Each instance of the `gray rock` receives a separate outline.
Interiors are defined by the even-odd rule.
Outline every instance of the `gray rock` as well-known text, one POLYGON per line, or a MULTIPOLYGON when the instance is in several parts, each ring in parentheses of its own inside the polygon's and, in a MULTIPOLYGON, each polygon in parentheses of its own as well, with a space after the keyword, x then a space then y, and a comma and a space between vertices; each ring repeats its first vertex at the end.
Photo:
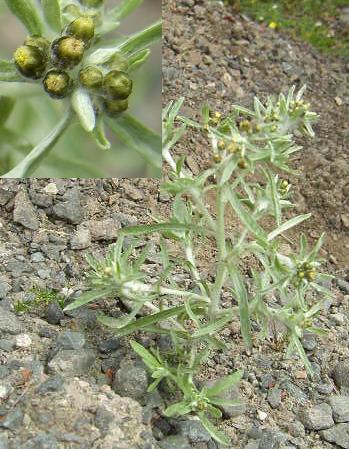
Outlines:
POLYGON ((7 294, 11 289, 11 285, 9 283, 5 282, 2 282, 0 279, 0 300, 5 299, 6 299, 7 294))
POLYGON ((279 388, 275 387, 268 391, 267 400, 268 402, 272 408, 278 408, 281 403, 281 396, 282 390, 279 388))
POLYGON ((0 435, 0 449, 9 449, 9 445, 8 438, 6 435, 0 435))
POLYGON ((263 432, 262 437, 259 443, 258 449, 281 449, 283 444, 287 441, 288 437, 283 433, 275 430, 269 429, 268 429, 263 432))
POLYGON ((290 395, 302 403, 306 403, 308 399, 307 395, 306 394, 302 389, 290 381, 289 380, 285 380, 280 384, 280 388, 287 391, 290 395))
POLYGON ((349 422, 349 396, 333 396, 329 398, 329 404, 332 408, 334 421, 337 423, 349 422))
POLYGON ((7 413, 4 419, 0 420, 0 428, 4 428, 13 431, 17 430, 18 428, 22 426, 24 416, 22 411, 19 407, 7 413))
POLYGON ((39 227, 39 220, 35 209, 29 198, 28 194, 26 190, 20 190, 15 197, 15 201, 13 213, 13 218, 14 222, 18 223, 29 229, 33 230, 37 230, 39 227))
POLYGON ((123 360, 120 367, 116 373, 115 378, 113 384, 113 390, 122 396, 126 396, 138 400, 142 400, 145 396, 147 392, 148 384, 148 377, 146 369, 142 366, 137 365, 130 361, 123 360))
POLYGON ((88 222, 88 226, 91 236, 92 241, 109 240, 114 240, 117 236, 120 228, 120 224, 118 221, 111 219, 106 219, 104 220, 91 220, 88 222))
POLYGON ((332 410, 330 406, 326 403, 322 403, 308 409, 302 410, 299 417, 301 421, 307 429, 312 430, 320 430, 327 429, 333 426, 334 422, 332 416, 332 410))
POLYGON ((89 229, 81 228, 79 228, 72 237, 70 243, 71 249, 77 249, 79 250, 88 248, 91 244, 91 235, 89 229))
POLYGON ((175 423, 175 426, 178 433, 182 435, 188 439, 190 443, 204 443, 210 441, 211 437, 210 435, 203 426, 199 420, 190 419, 186 420, 180 420, 175 423))
POLYGON ((0 339, 0 349, 6 352, 9 352, 14 348, 15 344, 13 340, 5 339, 0 339))
POLYGON ((304 349, 308 351, 312 351, 316 348, 317 344, 316 337, 314 334, 309 333, 305 333, 302 339, 302 345, 304 349))
POLYGON ((86 340, 84 334, 80 332, 70 331, 65 331, 60 333, 59 333, 55 341, 55 347, 62 349, 65 349, 78 350, 84 347, 86 342, 86 340))
POLYGON ((349 389, 349 363, 344 361, 340 361, 342 362, 338 362, 334 369, 332 373, 333 378, 336 385, 339 389, 349 389))
POLYGON ((31 255, 31 260, 34 262, 42 262, 44 261, 44 257, 42 253, 40 252, 36 252, 31 255))
POLYGON ((294 437, 296 438, 305 436, 305 428, 301 421, 295 420, 297 421, 291 422, 289 423, 287 427, 288 432, 294 437))
POLYGON ((95 361, 96 355, 94 351, 90 349, 79 349, 78 351, 69 349, 64 349, 58 351, 47 364, 47 372, 54 374, 62 374, 65 376, 78 376, 87 372, 91 367, 95 361))
POLYGON ((51 377, 47 380, 41 384, 39 386, 36 391, 37 393, 42 394, 43 394, 60 391, 63 389, 64 382, 64 378, 63 377, 59 375, 54 375, 56 376, 51 377))
POLYGON ((5 365, 0 365, 0 379, 4 379, 9 373, 9 370, 7 366, 5 365))
POLYGON ((55 302, 52 302, 47 306, 46 311, 46 320, 51 324, 60 324, 60 321, 64 318, 64 314, 60 306, 55 302))
POLYGON ((340 289, 345 294, 349 294, 349 282, 346 281, 342 279, 337 279, 337 284, 340 289))
POLYGON ((0 332, 2 332, 11 334, 15 335, 20 333, 22 329, 21 324, 15 315, 11 312, 0 306, 0 332))
POLYGON ((95 418, 95 423, 98 428, 101 432, 104 437, 107 433, 108 433, 110 425, 113 421, 113 414, 106 408, 102 406, 99 406, 96 411, 95 418))
POLYGON ((59 449, 59 445, 57 440, 56 439, 52 434, 48 433, 40 433, 39 435, 31 439, 23 444, 20 449, 59 449))
POLYGON ((333 427, 329 429, 321 431, 320 434, 323 439, 331 443, 335 443, 341 448, 345 449, 349 449, 349 423, 340 423, 342 424, 337 424, 333 427))
POLYGON ((99 351, 104 354, 110 353, 118 350, 119 348, 120 350, 120 339, 116 337, 112 337, 114 338, 110 338, 104 341, 99 344, 99 351))
MULTIPOLYGON (((218 397, 225 399, 236 401, 238 404, 234 406, 227 405, 218 406, 226 416, 230 418, 236 417, 245 413, 246 409, 246 406, 241 395, 237 386, 233 386, 219 394, 218 397)), ((205 384, 209 387, 213 386, 215 383, 215 381, 209 381, 205 384)))
POLYGON ((160 448, 163 449, 191 449, 191 446, 188 440, 188 439, 181 435, 173 435, 165 438, 161 441, 158 443, 160 448))
POLYGON ((257 440, 250 440, 244 448, 245 449, 259 449, 259 442, 261 441, 257 440))
POLYGON ((0 206, 5 206, 8 201, 13 197, 13 193, 9 191, 2 188, 0 188, 0 206))
POLYGON ((317 390, 320 394, 327 395, 331 394, 331 393, 333 390, 333 385, 329 383, 321 383, 317 386, 317 390))
POLYGON ((56 216, 72 224, 78 224, 82 222, 83 218, 83 210, 81 206, 80 199, 80 192, 78 188, 73 188, 66 192, 64 196, 64 201, 55 205, 53 208, 53 211, 56 216))

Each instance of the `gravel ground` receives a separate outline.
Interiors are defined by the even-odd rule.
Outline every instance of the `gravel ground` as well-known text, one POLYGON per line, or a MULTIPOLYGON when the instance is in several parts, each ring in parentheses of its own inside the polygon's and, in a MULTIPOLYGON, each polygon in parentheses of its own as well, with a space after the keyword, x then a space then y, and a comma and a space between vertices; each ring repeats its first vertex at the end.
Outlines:
MULTIPOLYGON (((150 215, 166 215, 170 206, 169 198, 158 191, 159 183, 155 180, 127 180, 26 179, 0 181, 0 449, 219 449, 195 419, 173 420, 162 417, 165 397, 158 393, 146 394, 148 378, 144 365, 130 350, 127 339, 119 339, 96 323, 96 315, 101 309, 117 317, 122 311, 117 301, 108 300, 63 315, 60 304, 80 295, 84 287, 85 253, 103 254, 123 226, 151 221, 150 215)), ((221 334, 229 349, 223 353, 217 352, 207 363, 199 380, 206 382, 241 368, 246 371, 239 390, 230 391, 229 396, 243 399, 243 405, 225 410, 221 425, 232 438, 232 449, 302 449, 349 448, 349 320, 348 193, 348 151, 346 145, 349 127, 346 120, 349 102, 347 85, 348 67, 346 62, 326 58, 302 43, 292 42, 280 34, 267 30, 243 17, 231 17, 229 11, 216 3, 184 0, 164 4, 165 31, 164 46, 164 102, 182 95, 186 97, 184 112, 193 117, 206 99, 221 112, 227 111, 230 102, 249 104, 253 94, 264 95, 287 89, 292 83, 309 85, 308 97, 321 115, 316 140, 303 142, 305 148, 296 162, 304 176, 293 179, 300 211, 309 209, 314 213, 310 228, 303 227, 315 238, 324 228, 327 232, 326 251, 329 271, 337 276, 330 286, 334 294, 319 317, 319 324, 329 332, 324 341, 306 335, 303 344, 316 374, 313 380, 308 379, 301 363, 297 358, 286 360, 284 343, 256 342, 251 354, 247 353, 240 337, 239 321, 235 321, 221 334)), ((176 151, 190 154, 188 165, 194 173, 212 162, 203 142, 194 141, 190 133, 176 151)), ((157 243, 154 239, 154 247, 146 263, 146 270, 151 277, 159 271, 156 254, 157 243)), ((204 247, 198 265, 209 275, 214 254, 204 247)), ((178 267, 178 281, 185 285, 190 282, 178 267)), ((232 297, 226 291, 222 301, 231 303, 232 297)), ((142 339, 143 344, 152 344, 152 336, 142 339)))

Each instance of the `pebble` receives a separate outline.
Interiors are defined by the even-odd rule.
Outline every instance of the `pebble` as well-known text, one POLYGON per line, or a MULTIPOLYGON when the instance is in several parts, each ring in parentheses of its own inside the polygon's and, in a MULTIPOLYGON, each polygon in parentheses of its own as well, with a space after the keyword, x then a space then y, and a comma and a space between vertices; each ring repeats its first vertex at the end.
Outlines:
POLYGON ((20 448, 21 449, 59 449, 60 447, 56 438, 50 433, 47 433, 43 432, 38 435, 23 444, 20 448))
POLYGON ((267 400, 271 407, 275 409, 276 408, 278 408, 281 403, 281 398, 282 390, 276 387, 275 387, 268 391, 267 400))
POLYGON ((148 383, 148 376, 147 371, 145 367, 136 365, 132 362, 123 360, 117 372, 116 372, 112 387, 114 391, 122 396, 126 396, 138 400, 143 400, 147 393, 148 383))
POLYGON ((17 335, 15 339, 15 346, 18 348, 27 348, 31 346, 32 342, 32 341, 31 337, 27 334, 19 334, 21 335, 17 335))
POLYGON ((36 392, 40 394, 44 394, 52 392, 56 392, 62 390, 64 383, 64 378, 60 375, 56 375, 51 377, 44 382, 39 385, 36 391, 36 392))
POLYGON ((9 445, 8 438, 6 435, 0 435, 0 449, 9 449, 9 445))
POLYGON ((53 211, 55 215, 59 218, 64 220, 72 224, 78 224, 82 222, 84 216, 80 201, 80 193, 79 188, 75 187, 66 192, 63 198, 63 202, 58 203, 53 207, 53 211))
POLYGON ((117 238, 118 232, 120 228, 120 224, 118 221, 111 219, 106 219, 104 220, 91 220, 87 222, 88 227, 91 235, 91 241, 109 240, 113 240, 117 238))
POLYGON ((336 385, 339 389, 349 389, 349 363, 344 361, 342 361, 337 363, 333 370, 332 374, 334 381, 336 385))
POLYGON ((11 389, 9 385, 1 385, 0 383, 0 400, 2 400, 6 399, 9 395, 11 391, 11 389))
POLYGON ((306 429, 313 430, 321 430, 329 428, 333 426, 334 422, 332 416, 332 410, 330 406, 326 403, 322 403, 301 411, 299 417, 306 429))
POLYGON ((349 282, 346 281, 342 279, 337 279, 337 284, 340 289, 345 294, 349 294, 349 282))
POLYGON ((192 447, 189 442, 188 439, 181 435, 172 435, 165 438, 158 443, 160 448, 163 449, 191 449, 192 447))
POLYGON ((4 333, 14 334, 18 334, 20 333, 22 328, 21 324, 15 315, 11 312, 4 308, 0 306, 0 331, 4 333))
POLYGON ((312 351, 316 348, 317 344, 316 336, 313 334, 309 333, 305 333, 302 339, 302 345, 304 349, 308 351, 312 351))
POLYGON ((22 426, 24 416, 22 410, 19 408, 17 408, 13 410, 9 412, 8 412, 4 418, 0 420, 0 428, 4 428, 13 431, 17 430, 18 428, 22 426))
MULTIPOLYGON (((218 394, 218 397, 238 402, 238 404, 234 406, 230 405, 223 405, 219 406, 225 416, 232 418, 242 415, 246 410, 246 404, 245 404, 237 386, 233 386, 218 394)), ((215 383, 215 381, 209 381, 205 383, 207 387, 212 387, 215 383)))
POLYGON ((91 244, 91 234, 89 229, 81 228, 79 228, 72 237, 70 241, 70 243, 71 249, 78 250, 84 249, 88 248, 91 244))
POLYGON ((268 429, 263 432, 262 437, 259 443, 258 449, 279 449, 283 443, 287 442, 287 437, 288 436, 283 433, 276 430, 270 429, 268 429))
POLYGON ((116 337, 112 337, 114 338, 110 338, 104 341, 99 344, 99 351, 104 354, 110 353, 120 349, 121 344, 120 343, 120 339, 116 337))
POLYGON ((58 334, 55 341, 55 347, 58 348, 68 350, 78 350, 84 347, 86 342, 86 340, 84 334, 80 332, 69 331, 65 331, 58 334))
POLYGON ((64 318, 64 314, 61 308, 58 303, 54 302, 52 302, 47 306, 46 311, 46 319, 48 323, 56 325, 61 323, 59 322, 64 318))
POLYGON ((76 350, 66 349, 62 349, 57 352, 49 361, 47 364, 47 369, 48 373, 55 374, 61 374, 65 376, 78 376, 86 373, 91 367, 95 361, 96 355, 94 351, 90 349, 82 349, 76 350))
POLYGON ((345 449, 349 449, 349 423, 341 423, 337 424, 329 429, 321 431, 320 434, 322 438, 331 443, 335 443, 341 448, 345 449))
POLYGON ((208 442, 211 438, 210 434, 208 433, 199 420, 193 419, 188 419, 183 421, 182 420, 175 422, 175 426, 178 433, 184 436, 188 439, 190 443, 201 443, 208 442))
POLYGON ((268 415, 267 413, 261 410, 257 410, 257 416, 260 421, 265 421, 267 419, 268 415))
POLYGON ((15 201, 13 213, 13 221, 22 225, 27 228, 36 231, 39 227, 39 220, 35 209, 29 198, 27 191, 24 189, 18 192, 15 198, 15 201))
POLYGON ((349 422, 349 396, 333 396, 329 398, 329 404, 331 407, 333 411, 333 417, 335 422, 338 423, 349 422))
POLYGON ((57 195, 57 194, 59 191, 56 184, 54 183, 48 183, 45 187, 44 189, 45 193, 53 195, 57 195))

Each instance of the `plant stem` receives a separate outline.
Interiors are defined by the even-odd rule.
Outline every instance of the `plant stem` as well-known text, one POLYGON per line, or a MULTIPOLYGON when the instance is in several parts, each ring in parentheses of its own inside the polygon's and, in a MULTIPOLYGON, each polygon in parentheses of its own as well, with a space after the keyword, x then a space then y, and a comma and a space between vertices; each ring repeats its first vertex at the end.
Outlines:
POLYGON ((44 158, 48 155, 50 151, 59 139, 70 125, 72 121, 73 112, 70 107, 65 115, 55 128, 51 132, 48 136, 47 136, 15 167, 11 170, 5 174, 0 177, 2 178, 16 178, 29 177, 37 167, 44 158))

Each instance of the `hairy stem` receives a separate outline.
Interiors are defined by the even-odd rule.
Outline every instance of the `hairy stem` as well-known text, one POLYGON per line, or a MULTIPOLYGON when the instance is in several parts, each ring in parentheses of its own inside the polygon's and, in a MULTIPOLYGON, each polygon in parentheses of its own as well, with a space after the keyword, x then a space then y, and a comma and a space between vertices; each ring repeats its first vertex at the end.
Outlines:
POLYGON ((33 149, 18 165, 5 174, 0 177, 2 178, 18 178, 27 177, 32 174, 44 158, 48 155, 50 151, 71 124, 73 113, 71 109, 69 108, 65 115, 55 128, 51 132, 48 136, 47 136, 36 146, 33 149))

